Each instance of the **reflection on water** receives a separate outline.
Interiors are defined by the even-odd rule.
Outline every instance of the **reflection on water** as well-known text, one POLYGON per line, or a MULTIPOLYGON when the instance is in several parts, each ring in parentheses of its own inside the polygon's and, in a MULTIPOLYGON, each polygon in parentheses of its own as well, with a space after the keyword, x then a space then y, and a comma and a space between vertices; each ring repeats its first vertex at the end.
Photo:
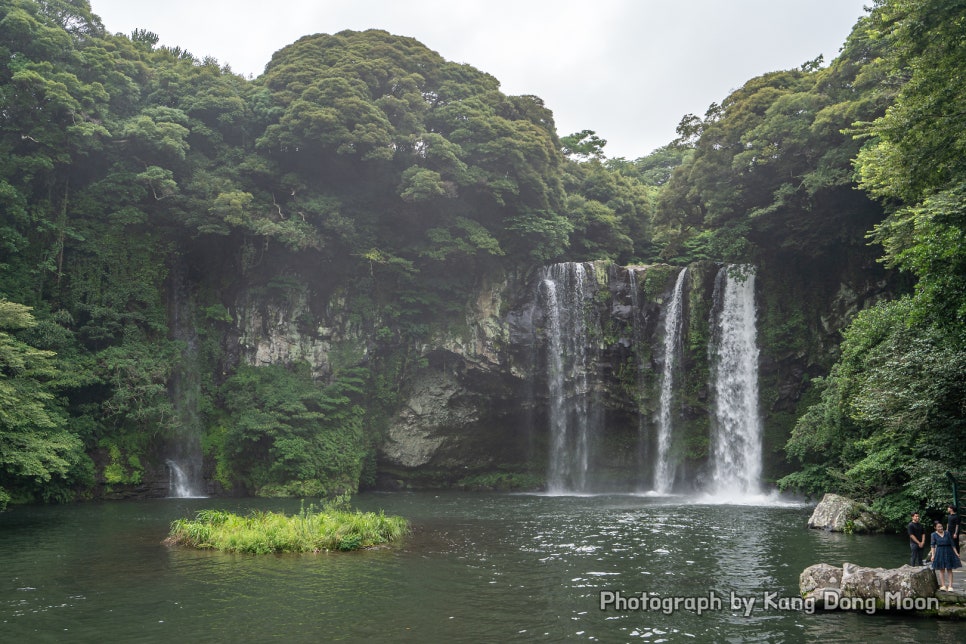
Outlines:
POLYGON ((776 501, 767 506, 711 504, 683 497, 618 496, 565 496, 414 493, 360 495, 357 507, 407 516, 414 532, 397 548, 364 552, 259 557, 165 547, 161 542, 171 521, 211 506, 244 513, 253 508, 297 512, 299 501, 186 499, 16 509, 0 515, 0 631, 13 641, 170 641, 175 637, 203 641, 359 641, 381 639, 401 641, 481 641, 582 639, 604 641, 769 641, 773 642, 929 639, 941 641, 962 630, 958 623, 894 615, 821 614, 764 606, 766 598, 797 597, 798 575, 805 566, 823 561, 889 567, 901 565, 907 555, 902 538, 839 535, 804 529, 811 507, 776 501), (648 610, 599 610, 602 590, 654 600, 648 610), (721 605, 700 614, 681 603, 676 610, 662 611, 660 600, 719 597, 721 605))

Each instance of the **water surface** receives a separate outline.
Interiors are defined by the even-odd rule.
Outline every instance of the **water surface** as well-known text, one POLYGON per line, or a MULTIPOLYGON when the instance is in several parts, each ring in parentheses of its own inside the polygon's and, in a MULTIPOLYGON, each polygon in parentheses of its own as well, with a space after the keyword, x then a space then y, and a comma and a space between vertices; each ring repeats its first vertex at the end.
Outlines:
POLYGON ((906 615, 826 614, 764 606, 766 599, 797 598, 799 574, 805 566, 820 562, 892 567, 903 565, 908 554, 902 536, 848 536, 805 529, 810 505, 744 506, 709 504, 678 497, 400 493, 361 495, 353 502, 361 509, 404 515, 414 530, 399 547, 364 552, 271 556, 236 555, 163 546, 170 522, 211 506, 244 513, 253 508, 297 512, 299 500, 174 499, 17 508, 0 515, 0 631, 5 641, 286 642, 351 641, 638 641, 653 642, 962 641, 966 628, 962 623, 906 615), (720 597, 722 605, 698 614, 695 610, 599 610, 601 590, 654 599, 720 597), (730 606, 731 595, 755 605, 748 611, 730 606))

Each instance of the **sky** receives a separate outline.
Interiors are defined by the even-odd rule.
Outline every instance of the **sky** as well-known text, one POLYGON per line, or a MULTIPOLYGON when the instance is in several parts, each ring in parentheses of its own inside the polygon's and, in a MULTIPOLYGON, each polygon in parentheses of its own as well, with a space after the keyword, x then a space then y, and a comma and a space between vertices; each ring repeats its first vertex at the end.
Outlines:
POLYGON ((536 94, 553 113, 559 136, 590 129, 606 141, 605 156, 637 159, 675 139, 675 128, 686 113, 702 116, 712 102, 719 102, 750 79, 767 72, 797 68, 823 54, 826 65, 834 59, 869 0, 244 0, 89 0, 108 31, 129 34, 137 27, 159 34, 159 45, 180 46, 198 58, 211 57, 246 77, 260 75, 274 52, 306 35, 376 28, 414 38, 449 61, 468 64, 497 78, 505 95, 536 94))

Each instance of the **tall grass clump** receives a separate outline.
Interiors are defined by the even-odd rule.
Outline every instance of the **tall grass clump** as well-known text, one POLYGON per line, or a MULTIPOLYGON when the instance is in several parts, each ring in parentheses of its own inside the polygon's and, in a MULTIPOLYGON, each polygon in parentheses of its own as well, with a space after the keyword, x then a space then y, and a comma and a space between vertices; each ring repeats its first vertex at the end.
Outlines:
POLYGON ((194 520, 180 519, 173 521, 166 543, 200 548, 253 554, 318 552, 333 550, 348 551, 391 543, 401 538, 408 530, 408 522, 402 517, 348 509, 348 498, 341 498, 337 502, 328 504, 319 510, 313 505, 302 507, 296 515, 288 516, 283 513, 254 511, 245 516, 217 510, 199 510, 194 520))

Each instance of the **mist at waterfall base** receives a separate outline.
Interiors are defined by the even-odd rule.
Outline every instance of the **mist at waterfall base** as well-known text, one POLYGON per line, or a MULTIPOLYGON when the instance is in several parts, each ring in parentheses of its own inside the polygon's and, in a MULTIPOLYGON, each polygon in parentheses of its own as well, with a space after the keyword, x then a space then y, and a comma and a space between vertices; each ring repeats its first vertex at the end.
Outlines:
MULTIPOLYGON (((595 446, 603 430, 604 414, 598 387, 594 386, 601 323, 593 314, 597 285, 593 264, 567 262, 546 267, 539 283, 538 300, 545 316, 545 345, 549 432, 549 449, 546 491, 550 495, 583 495, 609 492, 594 487, 592 466, 595 446)), ((758 393, 758 357, 754 266, 723 265, 716 274, 709 325, 711 378, 708 387, 713 396, 709 426, 712 460, 710 478, 700 490, 688 490, 691 502, 747 505, 784 503, 775 491, 764 493, 760 486, 762 448, 758 393)), ((687 312, 686 299, 687 267, 677 273, 670 297, 662 308, 663 350, 657 410, 652 421, 656 436, 649 442, 645 412, 639 413, 638 464, 641 480, 649 482, 632 493, 650 496, 675 495, 675 456, 671 447, 675 437, 677 389, 688 376, 681 368, 681 338, 687 312)), ((633 345, 640 345, 642 321, 638 276, 643 269, 627 268, 632 311, 633 345)))

